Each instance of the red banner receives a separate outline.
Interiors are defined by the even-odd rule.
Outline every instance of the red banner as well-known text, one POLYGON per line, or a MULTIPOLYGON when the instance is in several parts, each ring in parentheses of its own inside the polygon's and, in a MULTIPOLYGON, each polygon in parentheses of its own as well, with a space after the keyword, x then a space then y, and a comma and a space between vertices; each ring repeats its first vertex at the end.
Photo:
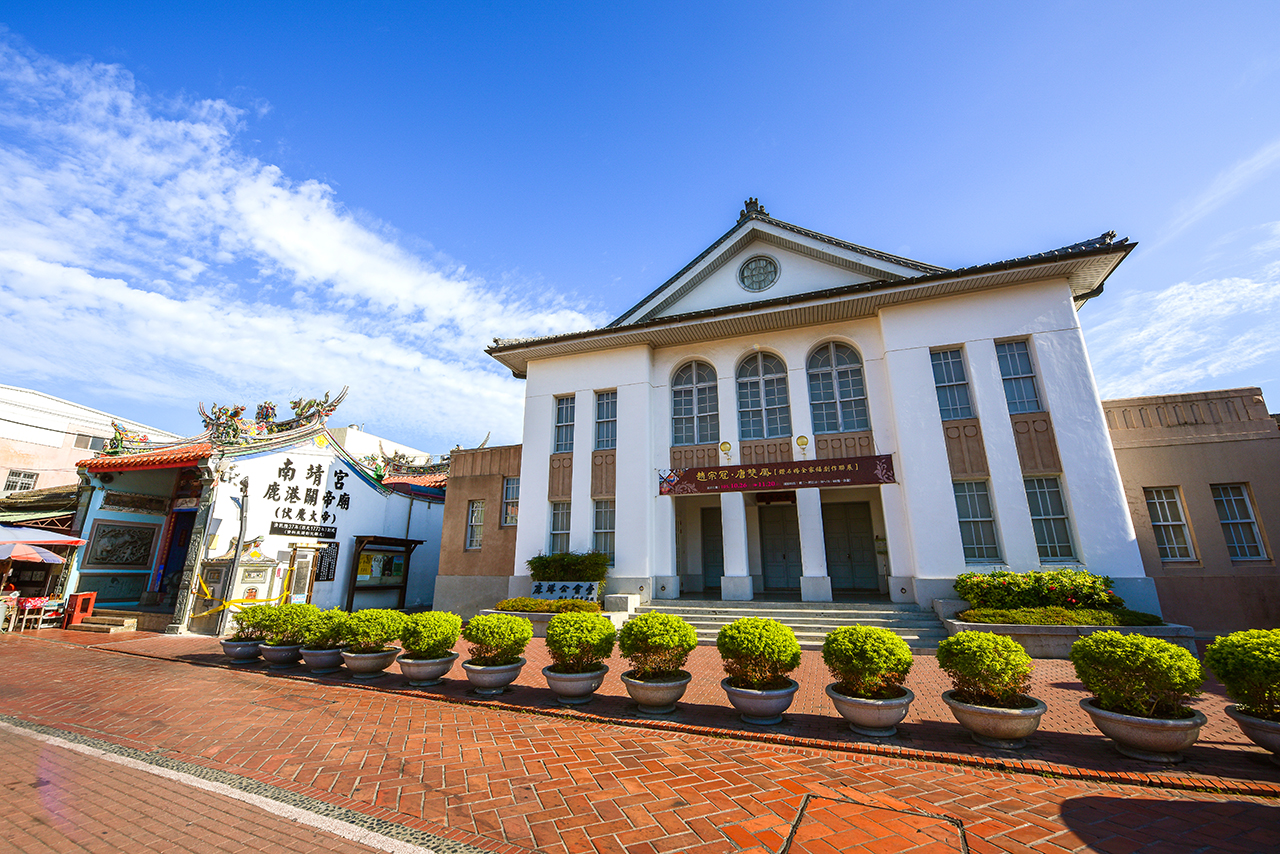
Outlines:
POLYGON ((733 491, 765 491, 852 485, 870 485, 896 482, 890 454, 859 457, 737 466, 694 468, 660 472, 660 495, 694 494, 733 491))

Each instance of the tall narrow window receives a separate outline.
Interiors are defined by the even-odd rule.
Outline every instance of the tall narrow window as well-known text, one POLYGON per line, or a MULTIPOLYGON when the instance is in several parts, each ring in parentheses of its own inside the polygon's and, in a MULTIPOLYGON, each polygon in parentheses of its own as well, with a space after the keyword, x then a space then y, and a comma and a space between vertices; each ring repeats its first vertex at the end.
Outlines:
POLYGON ((518 518, 520 482, 520 477, 506 477, 503 483, 503 509, 501 526, 512 526, 517 524, 518 518))
POLYGON ((1226 542, 1229 555, 1234 560, 1266 559, 1266 554, 1262 547, 1260 534, 1252 510, 1245 484, 1211 485, 1211 490, 1226 542))
POLYGON ((615 525, 616 513, 614 500, 596 500, 594 504, 594 521, 593 550, 607 555, 609 566, 615 565, 615 525))
POLYGON ((1075 560, 1070 534, 1068 518, 1059 480, 1055 477, 1027 478, 1024 482, 1038 550, 1042 563, 1055 560, 1075 560))
POLYGON ((595 450, 615 449, 617 444, 617 391, 608 391, 596 393, 596 415, 595 450))
POLYGON ((485 502, 481 500, 473 500, 468 502, 468 511, 466 537, 466 550, 481 549, 485 502))
POLYGON ((1193 560, 1195 556, 1191 546, 1189 535, 1177 488, 1145 488, 1144 492, 1161 560, 1193 560))
POLYGON ((554 445, 554 453, 564 453, 573 451, 574 438, 575 396, 556 397, 556 415, 554 445))
POLYGON ((969 391, 961 349, 931 352, 932 365, 938 401, 942 421, 973 418, 969 391))
POLYGON ((749 357, 738 367, 737 376, 738 404, 740 425, 740 438, 744 440, 753 439, 785 437, 791 435, 788 389, 785 363, 775 355, 767 353, 756 353, 749 357))
POLYGON ((850 346, 833 342, 822 346, 808 359, 807 372, 814 433, 831 433, 860 431, 869 429, 865 386, 860 358, 850 346))
POLYGON ((675 374, 672 381, 672 445, 682 445, 709 444, 719 442, 717 375, 713 367, 702 361, 693 361, 680 368, 675 374))
POLYGON ((552 502, 550 554, 566 553, 570 551, 570 528, 571 506, 570 502, 552 502))
POLYGON ((1009 412, 1013 414, 1043 411, 1042 406, 1038 396, 1032 363, 1026 341, 999 342, 995 345, 1009 412))
POLYGON ((961 533, 965 560, 969 563, 986 563, 1000 561, 1000 555, 987 482, 954 482, 953 486, 961 533))

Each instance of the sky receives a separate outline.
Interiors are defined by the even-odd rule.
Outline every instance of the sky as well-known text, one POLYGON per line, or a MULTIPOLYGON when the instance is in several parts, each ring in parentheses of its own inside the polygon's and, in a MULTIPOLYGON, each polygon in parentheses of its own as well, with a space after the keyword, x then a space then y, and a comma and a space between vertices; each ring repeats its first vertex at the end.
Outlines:
POLYGON ((333 419, 431 453, 520 439, 523 385, 482 351, 494 339, 597 328, 661 284, 733 225, 746 197, 757 197, 774 217, 870 247, 953 269, 1045 251, 1114 230, 1140 244, 1080 315, 1103 397, 1259 386, 1280 411, 1280 7, 1277 3, 1149 4, 750 3, 549 4, 0 2, 0 312, 0 383, 31 388, 187 436, 201 431, 196 405, 277 403, 352 388, 333 419))

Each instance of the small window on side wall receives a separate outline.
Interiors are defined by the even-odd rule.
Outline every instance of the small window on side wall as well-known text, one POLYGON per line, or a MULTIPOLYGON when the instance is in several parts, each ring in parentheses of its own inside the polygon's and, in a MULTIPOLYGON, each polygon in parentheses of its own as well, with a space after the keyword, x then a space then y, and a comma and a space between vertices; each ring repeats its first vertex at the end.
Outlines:
POLYGON ((1026 341, 999 342, 995 346, 1008 407, 1010 414, 1015 414, 1044 411, 1039 397, 1029 349, 1026 341))
POLYGON ((1055 477, 1025 478, 1024 483, 1038 551, 1042 563, 1064 560, 1072 561, 1076 559, 1071 539, 1067 510, 1059 479, 1055 477))
POLYGON ((574 445, 575 396, 556 397, 556 414, 553 453, 572 453, 574 445))
POLYGON ((1144 488, 1144 493, 1160 558, 1165 561, 1191 560, 1195 558, 1178 491, 1174 487, 1144 488))
POLYGON ((959 348, 930 353, 940 414, 943 421, 974 418, 962 352, 959 348))
POLYGON ((552 502, 551 507, 550 554, 568 553, 570 549, 570 536, 571 502, 552 502))
POLYGON ((1219 484, 1210 486, 1230 557, 1234 560, 1263 560, 1267 558, 1253 512, 1246 484, 1219 484))
POLYGON ((484 500, 473 500, 468 502, 468 510, 465 549, 470 550, 477 550, 481 548, 483 531, 484 513, 484 500))
POLYGON ((506 477, 503 483, 503 510, 501 526, 513 526, 517 524, 518 518, 520 477, 506 477))

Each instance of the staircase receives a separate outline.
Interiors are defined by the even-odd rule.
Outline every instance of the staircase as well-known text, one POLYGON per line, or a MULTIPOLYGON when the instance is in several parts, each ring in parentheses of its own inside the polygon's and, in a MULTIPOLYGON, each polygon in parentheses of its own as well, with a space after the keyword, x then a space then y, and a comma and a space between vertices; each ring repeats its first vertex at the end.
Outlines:
POLYGON ((137 631, 138 619, 134 617, 92 615, 84 617, 81 622, 68 627, 69 630, 97 633, 116 633, 137 631))
POLYGON ((936 651, 938 642, 947 636, 946 629, 934 613, 915 604, 901 604, 889 602, 785 602, 701 600, 652 600, 649 604, 638 607, 637 613, 659 612, 679 615, 694 627, 700 644, 714 644, 719 628, 739 618, 751 616, 772 618, 793 629, 803 649, 820 649, 827 633, 836 628, 849 625, 863 625, 887 628, 904 639, 914 651, 936 651))

